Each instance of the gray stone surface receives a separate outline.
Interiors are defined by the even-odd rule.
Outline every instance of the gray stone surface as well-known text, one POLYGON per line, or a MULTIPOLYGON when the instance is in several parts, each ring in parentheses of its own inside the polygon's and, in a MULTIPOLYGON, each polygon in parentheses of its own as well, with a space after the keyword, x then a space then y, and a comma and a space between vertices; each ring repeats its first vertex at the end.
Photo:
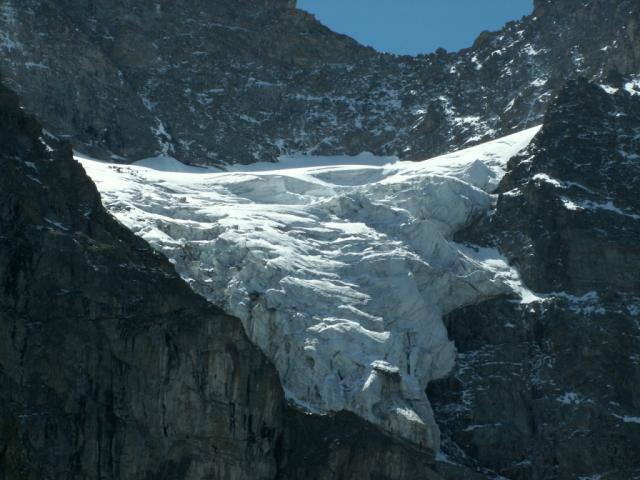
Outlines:
POLYGON ((540 300, 526 305, 510 299, 498 299, 451 314, 446 325, 459 350, 456 375, 429 391, 444 437, 444 450, 451 460, 491 477, 491 472, 513 480, 594 478, 616 480, 640 478, 640 288, 639 260, 640 208, 637 195, 639 164, 640 95, 632 95, 628 78, 608 79, 616 92, 582 81, 570 82, 547 111, 544 126, 528 150, 512 159, 501 185, 497 210, 458 235, 458 240, 497 247, 519 268, 525 282, 541 296, 540 300))
POLYGON ((274 454, 284 415, 282 395, 275 372, 257 349, 248 342, 239 322, 190 292, 173 270, 172 266, 110 217, 101 206, 98 193, 80 166, 72 160, 69 145, 44 137, 36 121, 17 110, 17 98, 3 88, 0 99, 0 269, 0 479, 83 479, 272 478, 277 470, 274 454))
POLYGON ((509 24, 499 32, 482 34, 471 48, 455 53, 440 52, 416 57, 401 57, 378 53, 324 27, 310 15, 295 8, 295 1, 78 0, 4 0, 0 14, 0 65, 10 86, 20 93, 28 109, 38 115, 48 129, 59 135, 68 135, 79 149, 104 157, 116 154, 133 160, 165 152, 185 161, 200 163, 273 161, 280 154, 300 151, 321 154, 356 154, 362 151, 398 155, 409 159, 425 158, 538 124, 554 92, 571 76, 599 77, 613 69, 630 73, 640 71, 639 6, 637 0, 584 2, 575 0, 536 1, 536 14, 509 24))

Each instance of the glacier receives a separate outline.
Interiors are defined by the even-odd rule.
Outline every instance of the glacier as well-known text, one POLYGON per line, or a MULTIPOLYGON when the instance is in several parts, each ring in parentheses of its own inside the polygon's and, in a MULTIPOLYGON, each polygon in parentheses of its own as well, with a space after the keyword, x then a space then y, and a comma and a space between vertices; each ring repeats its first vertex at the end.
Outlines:
POLYGON ((447 376, 454 368, 456 352, 443 322, 443 316, 455 309, 501 294, 527 295, 516 272, 497 251, 454 243, 452 235, 477 214, 495 205, 494 192, 511 157, 528 146, 539 126, 492 142, 420 162, 406 162, 364 154, 357 157, 287 157, 279 163, 229 167, 225 170, 187 166, 165 156, 128 165, 105 163, 80 156, 76 157, 97 185, 106 207, 117 219, 169 258, 193 290, 241 320, 248 336, 275 364, 288 400, 308 412, 320 414, 348 410, 401 438, 438 452, 441 436, 425 391, 429 382, 447 376))

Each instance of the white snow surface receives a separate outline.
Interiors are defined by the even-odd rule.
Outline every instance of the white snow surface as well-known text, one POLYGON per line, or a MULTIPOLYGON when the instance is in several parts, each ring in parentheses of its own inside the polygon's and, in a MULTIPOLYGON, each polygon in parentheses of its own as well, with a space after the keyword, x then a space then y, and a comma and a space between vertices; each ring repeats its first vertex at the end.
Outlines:
POLYGON ((288 157, 280 164, 259 164, 222 171, 186 166, 167 158, 148 159, 136 165, 116 165, 77 157, 99 188, 105 206, 120 221, 168 257, 195 291, 240 319, 249 337, 273 361, 289 400, 313 413, 351 411, 397 436, 438 451, 440 434, 425 392, 428 382, 448 375, 454 366, 455 350, 441 318, 452 310, 502 293, 524 293, 516 273, 495 250, 466 248, 453 242, 452 237, 476 212, 493 207, 493 192, 503 174, 507 160, 529 144, 538 127, 478 146, 422 162, 406 162, 364 154, 356 158, 288 157))

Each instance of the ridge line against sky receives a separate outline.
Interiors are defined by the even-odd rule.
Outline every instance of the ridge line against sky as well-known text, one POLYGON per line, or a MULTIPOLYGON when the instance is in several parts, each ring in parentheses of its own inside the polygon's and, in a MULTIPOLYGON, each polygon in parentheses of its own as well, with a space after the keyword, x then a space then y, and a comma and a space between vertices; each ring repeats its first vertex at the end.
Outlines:
POLYGON ((298 0, 298 8, 302 9, 314 14, 321 22, 336 32, 348 35, 365 45, 373 47, 382 52, 413 55, 432 52, 441 47, 449 51, 455 51, 469 47, 483 30, 499 30, 508 21, 517 20, 533 12, 533 0, 298 0))

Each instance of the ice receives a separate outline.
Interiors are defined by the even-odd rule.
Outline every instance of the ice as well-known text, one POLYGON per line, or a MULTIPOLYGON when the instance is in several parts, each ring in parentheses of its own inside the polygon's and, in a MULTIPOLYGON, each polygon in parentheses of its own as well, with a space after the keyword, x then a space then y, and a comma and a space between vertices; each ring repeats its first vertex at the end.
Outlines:
POLYGON ((632 95, 640 95, 640 77, 635 77, 637 78, 633 78, 630 82, 626 83, 624 87, 627 92, 632 95))
POLYGON ((133 165, 144 167, 164 172, 185 173, 202 173, 218 171, 220 170, 210 167, 203 167, 187 165, 169 156, 162 155, 144 159, 134 162, 133 165))
POLYGON ((625 423, 627 423, 640 424, 640 417, 636 416, 626 416, 628 415, 622 416, 614 414, 613 415, 614 417, 620 420, 625 423))
POLYGON ((455 351, 442 320, 443 315, 457 308, 500 294, 525 292, 516 273, 496 251, 459 246, 451 236, 480 211, 490 209, 496 200, 491 194, 502 177, 508 159, 526 147, 538 129, 534 128, 493 142, 421 162, 406 162, 364 154, 357 157, 286 157, 281 163, 229 167, 227 171, 185 166, 165 156, 126 166, 78 158, 101 191, 104 204, 120 221, 168 257, 195 291, 240 319, 249 337, 274 362, 289 400, 314 413, 350 410, 394 435, 438 451, 440 434, 425 392, 428 382, 449 375, 454 365, 455 351))

